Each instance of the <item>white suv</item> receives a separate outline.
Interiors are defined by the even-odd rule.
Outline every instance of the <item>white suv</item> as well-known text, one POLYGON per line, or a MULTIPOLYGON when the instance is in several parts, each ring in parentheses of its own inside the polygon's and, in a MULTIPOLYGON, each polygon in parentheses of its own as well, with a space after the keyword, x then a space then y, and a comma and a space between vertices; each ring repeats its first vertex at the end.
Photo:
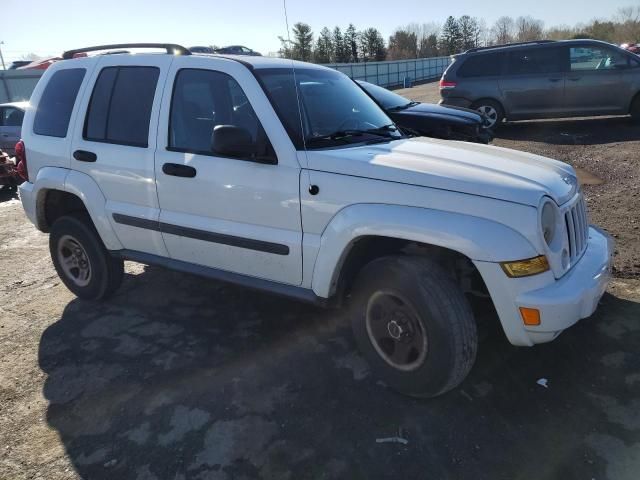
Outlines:
MULTIPOLYGON (((166 54, 120 52, 74 59, 75 50, 45 72, 30 100, 17 153, 26 182, 19 188, 25 212, 39 230, 50 233, 51 258, 64 284, 79 297, 97 300, 110 296, 122 282, 124 259, 155 264, 315 303, 333 305, 347 301, 352 310, 352 329, 363 353, 386 385, 415 396, 435 396, 457 386, 471 369, 477 350, 476 325, 468 297, 480 293, 491 297, 508 341, 521 347, 551 341, 566 328, 593 313, 607 285, 613 244, 607 235, 588 225, 585 203, 573 169, 566 164, 525 153, 483 145, 404 136, 366 93, 347 76, 320 66, 273 58, 191 55, 183 47, 162 44, 166 54)), ((133 47, 140 45, 95 46, 82 52, 133 47)))

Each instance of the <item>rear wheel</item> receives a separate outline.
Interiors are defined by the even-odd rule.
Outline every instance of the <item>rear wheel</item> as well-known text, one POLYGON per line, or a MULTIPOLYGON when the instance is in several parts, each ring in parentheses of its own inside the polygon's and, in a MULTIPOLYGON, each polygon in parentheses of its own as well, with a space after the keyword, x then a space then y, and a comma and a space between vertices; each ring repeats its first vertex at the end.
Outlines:
POLYGON ((374 260, 363 268, 355 284, 353 296, 352 328, 358 345, 374 371, 390 387, 404 394, 420 397, 434 397, 457 386, 466 376, 474 363, 477 347, 477 336, 476 325, 469 305, 463 293, 442 268, 427 258, 407 256, 391 256, 374 260))
POLYGON ((501 124, 504 119, 504 112, 501 105, 497 102, 489 99, 479 100, 472 105, 472 108, 485 116, 488 122, 486 126, 491 129, 496 129, 501 124))
POLYGON ((54 223, 51 229, 49 243, 51 257, 58 275, 69 290, 80 298, 90 300, 98 300, 107 298, 115 292, 122 282, 124 271, 124 264, 123 260, 112 257, 104 246, 88 215, 84 214, 74 214, 59 218, 54 223))

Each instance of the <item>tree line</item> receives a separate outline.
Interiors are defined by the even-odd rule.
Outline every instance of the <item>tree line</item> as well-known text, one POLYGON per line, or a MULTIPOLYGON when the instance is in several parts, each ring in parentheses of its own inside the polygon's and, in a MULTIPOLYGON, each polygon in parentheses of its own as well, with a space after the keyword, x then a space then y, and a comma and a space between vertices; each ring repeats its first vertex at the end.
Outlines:
POLYGON ((586 24, 545 28, 544 21, 528 16, 513 17, 501 16, 490 26, 481 18, 464 15, 457 18, 450 15, 442 25, 435 23, 414 23, 396 28, 386 42, 378 29, 371 27, 359 31, 352 23, 343 31, 338 25, 332 29, 324 26, 316 37, 310 25, 302 22, 295 23, 291 31, 291 39, 279 37, 281 44, 279 52, 280 57, 318 63, 350 63, 367 61, 397 60, 450 55, 477 47, 546 39, 592 38, 614 43, 640 43, 640 5, 620 9, 611 20, 594 20, 586 24))

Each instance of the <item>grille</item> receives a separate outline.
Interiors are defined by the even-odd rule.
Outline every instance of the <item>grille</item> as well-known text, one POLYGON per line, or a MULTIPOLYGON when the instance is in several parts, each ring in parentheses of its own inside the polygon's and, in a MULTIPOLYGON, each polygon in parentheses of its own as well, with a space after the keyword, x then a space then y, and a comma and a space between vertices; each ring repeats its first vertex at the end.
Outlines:
POLYGON ((580 258, 586 249, 588 240, 588 221, 585 200, 581 193, 577 200, 566 210, 564 214, 568 239, 569 252, 571 264, 575 263, 576 260, 580 258))

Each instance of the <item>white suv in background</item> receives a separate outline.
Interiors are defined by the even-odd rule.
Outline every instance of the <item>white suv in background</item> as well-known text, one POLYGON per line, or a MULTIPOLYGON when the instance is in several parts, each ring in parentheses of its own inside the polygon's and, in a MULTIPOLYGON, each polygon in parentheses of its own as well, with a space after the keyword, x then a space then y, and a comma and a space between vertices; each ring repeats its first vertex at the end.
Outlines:
POLYGON ((80 298, 98 300, 113 294, 122 281, 124 259, 159 265, 319 304, 350 304, 354 336, 374 370, 389 386, 412 396, 435 396, 457 386, 472 368, 477 348, 476 322, 468 297, 478 293, 490 296, 509 342, 524 346, 551 341, 569 326, 593 313, 608 283, 612 243, 608 236, 588 223, 585 203, 573 169, 566 164, 529 154, 489 146, 405 136, 355 82, 339 72, 316 65, 271 58, 193 55, 178 45, 139 44, 92 47, 81 52, 152 46, 165 48, 168 53, 117 53, 73 59, 74 50, 47 70, 33 93, 17 152, 26 181, 19 189, 26 214, 41 231, 50 232, 51 258, 64 284, 80 298))

